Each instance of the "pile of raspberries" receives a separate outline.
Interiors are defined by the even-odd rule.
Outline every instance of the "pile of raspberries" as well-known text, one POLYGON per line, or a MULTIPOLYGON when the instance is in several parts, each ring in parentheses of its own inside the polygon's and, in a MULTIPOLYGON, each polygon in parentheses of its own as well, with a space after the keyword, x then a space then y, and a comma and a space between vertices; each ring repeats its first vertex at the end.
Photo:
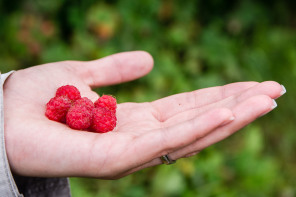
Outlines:
POLYGON ((91 100, 86 97, 81 97, 79 90, 75 86, 71 85, 60 86, 57 90, 55 97, 51 98, 49 102, 46 105, 46 110, 45 114, 48 119, 67 124, 70 128, 78 130, 83 130, 95 132, 100 133, 105 133, 111 131, 115 128, 117 119, 116 114, 117 103, 115 98, 108 95, 104 95, 97 100, 93 103, 91 100))

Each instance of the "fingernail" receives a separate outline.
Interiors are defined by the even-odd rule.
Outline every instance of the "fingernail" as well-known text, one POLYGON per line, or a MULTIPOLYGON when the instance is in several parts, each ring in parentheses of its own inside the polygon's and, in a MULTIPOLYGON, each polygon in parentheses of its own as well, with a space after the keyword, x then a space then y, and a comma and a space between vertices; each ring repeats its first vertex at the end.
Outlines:
POLYGON ((271 111, 277 107, 277 104, 275 100, 273 98, 272 103, 273 103, 270 109, 272 109, 266 112, 260 116, 258 117, 261 117, 267 114, 271 111))
POLYGON ((286 93, 286 89, 283 84, 282 86, 281 84, 282 90, 280 94, 281 95, 285 94, 286 93))
POLYGON ((197 152, 190 153, 184 156, 185 157, 187 158, 190 157, 194 156, 200 152, 201 151, 195 151, 197 152))
POLYGON ((230 118, 221 124, 221 126, 227 125, 228 123, 232 122, 235 118, 236 117, 232 116, 230 118))
POLYGON ((271 107, 272 110, 277 107, 277 104, 275 100, 274 99, 272 100, 273 104, 271 107))

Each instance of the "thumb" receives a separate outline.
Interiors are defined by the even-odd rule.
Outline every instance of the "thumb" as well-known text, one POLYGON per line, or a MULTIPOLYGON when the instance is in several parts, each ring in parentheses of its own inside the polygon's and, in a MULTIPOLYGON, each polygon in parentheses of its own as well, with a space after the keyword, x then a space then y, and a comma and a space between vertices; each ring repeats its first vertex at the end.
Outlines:
POLYGON ((111 85, 133 80, 141 77, 149 73, 153 66, 153 60, 152 56, 148 53, 143 51, 134 51, 130 52, 125 52, 119 53, 112 55, 96 60, 84 62, 80 61, 69 61, 68 63, 71 68, 87 85, 94 87, 104 86, 111 85))

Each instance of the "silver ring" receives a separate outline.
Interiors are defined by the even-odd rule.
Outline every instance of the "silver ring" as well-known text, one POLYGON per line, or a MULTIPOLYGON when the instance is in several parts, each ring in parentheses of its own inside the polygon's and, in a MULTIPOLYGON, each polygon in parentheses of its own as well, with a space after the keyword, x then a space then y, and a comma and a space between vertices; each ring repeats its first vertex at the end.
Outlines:
POLYGON ((170 165, 171 164, 173 164, 177 161, 175 160, 169 159, 171 158, 167 155, 163 155, 165 156, 161 156, 160 158, 163 164, 170 165))

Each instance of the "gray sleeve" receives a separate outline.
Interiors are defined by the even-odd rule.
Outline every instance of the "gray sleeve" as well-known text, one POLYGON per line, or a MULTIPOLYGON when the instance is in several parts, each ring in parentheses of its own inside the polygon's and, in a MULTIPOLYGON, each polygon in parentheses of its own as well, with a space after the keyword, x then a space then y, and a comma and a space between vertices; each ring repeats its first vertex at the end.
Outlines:
POLYGON ((1 140, 0 153, 0 197, 24 197, 22 196, 29 197, 71 197, 69 182, 68 178, 49 178, 31 177, 27 177, 15 175, 11 172, 8 161, 5 148, 4 127, 4 120, 3 97, 3 85, 6 79, 9 75, 13 73, 13 71, 1 75, 0 71, 0 79, 1 83, 0 92, 0 136, 1 140))
POLYGON ((3 83, 9 74, 4 75, 2 76, 0 72, 1 83, 0 92, 0 119, 1 123, 0 128, 0 136, 1 140, 0 153, 0 196, 5 196, 10 197, 21 196, 18 191, 17 187, 15 183, 11 172, 10 169, 7 158, 5 146, 4 131, 4 119, 3 98, 3 83))

